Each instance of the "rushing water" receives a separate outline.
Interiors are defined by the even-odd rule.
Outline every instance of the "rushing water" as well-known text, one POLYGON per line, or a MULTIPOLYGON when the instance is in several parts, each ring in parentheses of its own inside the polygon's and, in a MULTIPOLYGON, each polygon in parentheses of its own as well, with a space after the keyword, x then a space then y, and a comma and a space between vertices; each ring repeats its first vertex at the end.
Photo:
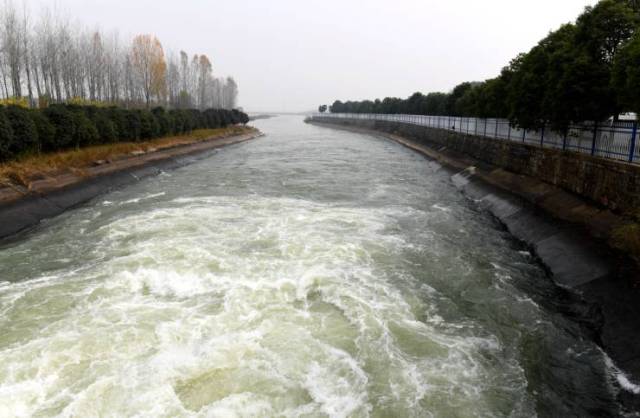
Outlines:
POLYGON ((378 138, 303 124, 300 117, 281 117, 256 123, 268 136, 224 149, 192 164, 98 198, 91 203, 48 222, 20 240, 0 248, 0 416, 169 416, 296 416, 375 417, 604 416, 617 414, 615 379, 610 377, 605 356, 589 339, 587 308, 554 286, 529 253, 455 188, 447 171, 399 145, 378 138))

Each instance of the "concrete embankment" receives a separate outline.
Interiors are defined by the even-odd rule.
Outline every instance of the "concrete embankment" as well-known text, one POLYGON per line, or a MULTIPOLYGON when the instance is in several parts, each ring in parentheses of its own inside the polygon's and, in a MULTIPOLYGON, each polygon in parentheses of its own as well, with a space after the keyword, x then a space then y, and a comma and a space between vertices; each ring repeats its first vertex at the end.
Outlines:
MULTIPOLYGON (((558 285, 580 295, 595 310, 593 315, 601 344, 619 367, 640 379, 640 282, 635 265, 629 258, 607 245, 613 233, 626 223, 620 213, 640 207, 640 167, 586 156, 504 141, 493 140, 425 127, 391 122, 315 117, 311 122, 342 129, 349 129, 387 137, 439 162, 452 171, 452 181, 468 196, 499 219, 514 236, 529 245, 547 268, 558 285)), ((627 393, 630 403, 640 406, 637 396, 627 393)))
POLYGON ((0 188, 0 240, 5 240, 36 225, 44 219, 54 217, 99 195, 164 171, 184 166, 195 158, 202 157, 218 148, 250 140, 263 135, 257 131, 246 134, 214 139, 129 157, 98 166, 88 168, 79 173, 67 173, 55 177, 34 181, 28 189, 17 186, 0 188))

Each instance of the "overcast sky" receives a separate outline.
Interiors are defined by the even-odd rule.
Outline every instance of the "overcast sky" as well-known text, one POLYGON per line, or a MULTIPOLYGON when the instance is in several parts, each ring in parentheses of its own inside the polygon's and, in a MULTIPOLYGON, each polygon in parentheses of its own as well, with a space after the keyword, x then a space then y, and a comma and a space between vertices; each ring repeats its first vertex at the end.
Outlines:
POLYGON ((235 76, 240 88, 239 104, 249 111, 303 111, 315 109, 320 104, 341 100, 394 96, 405 97, 414 92, 448 91, 459 82, 481 80, 495 76, 517 53, 527 51, 551 30, 566 22, 573 21, 586 6, 595 4, 597 0, 312 0, 30 0, 36 10, 39 4, 56 5, 73 19, 89 27, 97 26, 106 31, 118 30, 124 37, 148 32, 157 35, 167 50, 186 49, 190 54, 205 53, 211 57, 217 76, 235 76))

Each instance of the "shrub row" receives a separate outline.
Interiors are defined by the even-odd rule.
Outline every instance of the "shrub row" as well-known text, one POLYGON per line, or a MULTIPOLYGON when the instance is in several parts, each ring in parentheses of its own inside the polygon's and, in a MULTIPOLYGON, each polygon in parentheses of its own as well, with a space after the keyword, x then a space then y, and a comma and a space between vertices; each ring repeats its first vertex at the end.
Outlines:
POLYGON ((246 114, 237 110, 210 109, 205 111, 193 110, 166 110, 160 107, 149 110, 58 104, 42 109, 28 109, 17 106, 0 106, 0 161, 5 161, 25 153, 43 151, 47 152, 81 147, 90 145, 147 140, 164 136, 185 134, 197 129, 210 129, 221 128, 234 124, 246 124, 249 119, 246 114))

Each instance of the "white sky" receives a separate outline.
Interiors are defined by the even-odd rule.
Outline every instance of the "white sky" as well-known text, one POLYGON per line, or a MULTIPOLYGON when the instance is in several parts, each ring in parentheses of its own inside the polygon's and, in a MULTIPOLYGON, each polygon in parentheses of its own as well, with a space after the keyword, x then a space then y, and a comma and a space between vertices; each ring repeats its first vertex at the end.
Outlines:
POLYGON ((148 33, 157 34, 166 49, 208 54, 212 61, 217 75, 233 75, 240 86, 240 105, 249 111, 303 111, 316 109, 319 104, 329 104, 336 99, 370 99, 392 96, 406 97, 414 92, 447 91, 460 82, 486 79, 494 76, 517 54, 528 50, 550 31, 576 18, 585 6, 596 4, 595 0, 287 0, 30 0, 30 5, 54 5, 85 26, 118 31, 124 36, 148 33))

